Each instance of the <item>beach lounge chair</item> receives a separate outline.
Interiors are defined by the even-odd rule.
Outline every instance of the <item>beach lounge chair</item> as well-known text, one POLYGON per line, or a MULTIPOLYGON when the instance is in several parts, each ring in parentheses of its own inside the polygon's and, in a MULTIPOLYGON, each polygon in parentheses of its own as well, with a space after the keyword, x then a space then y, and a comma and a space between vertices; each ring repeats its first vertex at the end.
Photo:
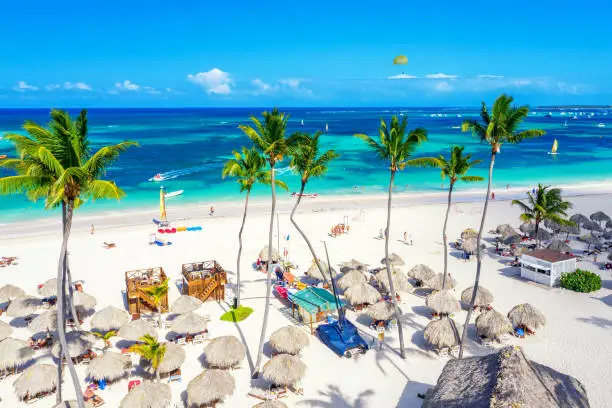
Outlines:
POLYGON ((182 380, 181 372, 180 368, 178 368, 169 373, 168 382, 172 382, 174 381, 181 382, 182 380))
POLYGON ((187 344, 186 339, 185 337, 179 337, 175 340, 175 344, 180 345, 185 345, 187 344))
POLYGON ((109 249, 117 247, 115 246, 117 245, 113 242, 104 242, 103 245, 105 249, 109 249))
POLYGON ((128 392, 133 388, 141 384, 141 381, 139 380, 131 380, 133 381, 129 381, 128 386, 128 392))
POLYGON ((195 344, 200 344, 204 342, 205 340, 204 335, 202 334, 198 334, 194 336, 192 341, 194 345, 195 344))

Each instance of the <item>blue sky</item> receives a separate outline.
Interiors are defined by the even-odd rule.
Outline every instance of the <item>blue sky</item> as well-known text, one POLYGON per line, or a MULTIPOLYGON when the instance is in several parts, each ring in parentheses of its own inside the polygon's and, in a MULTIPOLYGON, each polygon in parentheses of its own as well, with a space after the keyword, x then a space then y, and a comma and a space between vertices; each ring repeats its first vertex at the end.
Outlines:
POLYGON ((607 29, 612 5, 600 0, 579 2, 539 0, 534 2, 444 1, 430 2, 394 1, 371 2, 335 0, 299 2, 280 1, 238 2, 132 0, 44 1, 4 1, 0 23, 0 107, 41 106, 271 106, 471 106, 507 91, 524 103, 539 104, 571 103, 612 104, 612 46, 607 29), (410 58, 407 66, 394 66, 391 59, 400 53, 410 58))

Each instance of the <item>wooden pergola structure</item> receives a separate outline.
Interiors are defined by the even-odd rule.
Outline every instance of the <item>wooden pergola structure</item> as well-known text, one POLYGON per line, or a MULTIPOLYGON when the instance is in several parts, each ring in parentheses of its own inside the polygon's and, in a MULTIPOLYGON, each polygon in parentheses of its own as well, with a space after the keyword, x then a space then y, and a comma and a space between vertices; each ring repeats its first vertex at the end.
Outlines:
POLYGON ((192 296, 204 301, 213 299, 219 302, 225 298, 225 285, 227 281, 226 273, 219 263, 213 260, 198 262, 183 264, 182 269, 183 284, 182 285, 182 294, 192 296))
MULTIPOLYGON (((157 311, 155 304, 151 298, 146 294, 145 289, 159 285, 166 280, 166 275, 162 267, 155 267, 153 268, 129 271, 125 272, 126 288, 126 293, 128 309, 129 313, 133 316, 138 316, 144 312, 152 312, 157 311)), ((168 299, 166 293, 160 304, 160 312, 164 313, 168 312, 168 299)))

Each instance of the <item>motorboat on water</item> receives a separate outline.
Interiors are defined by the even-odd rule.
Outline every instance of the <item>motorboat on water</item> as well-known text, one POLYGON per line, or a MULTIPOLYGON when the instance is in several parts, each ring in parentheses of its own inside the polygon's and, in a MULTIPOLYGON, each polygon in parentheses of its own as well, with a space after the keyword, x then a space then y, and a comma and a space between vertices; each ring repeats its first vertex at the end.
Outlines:
POLYGON ((607 126, 603 123, 598 123, 597 126, 599 128, 604 128, 607 126))
POLYGON ((168 198, 178 196, 183 194, 184 190, 179 190, 171 192, 164 194, 165 198, 168 198))
POLYGON ((161 175, 160 172, 153 177, 149 179, 149 181, 153 181, 158 182, 164 181, 166 178, 161 175))
POLYGON ((299 197, 301 196, 303 198, 314 198, 318 197, 318 195, 317 193, 311 194, 302 194, 294 192, 292 192, 291 196, 294 197, 299 197))

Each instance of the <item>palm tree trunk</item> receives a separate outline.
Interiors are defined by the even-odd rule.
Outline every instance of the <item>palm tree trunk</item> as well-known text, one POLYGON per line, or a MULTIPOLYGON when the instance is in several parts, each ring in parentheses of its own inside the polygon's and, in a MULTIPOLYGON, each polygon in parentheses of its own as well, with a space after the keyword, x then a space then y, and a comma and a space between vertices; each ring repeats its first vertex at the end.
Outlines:
POLYGON ((493 171, 496 153, 495 147, 493 147, 489 169, 487 191, 479 231, 477 237, 477 246, 476 250, 477 262, 477 266, 473 292, 467 312, 467 314, 462 333, 458 358, 461 359, 463 356, 464 344, 467 336, 467 332, 473 310, 478 289, 482 263, 481 256, 481 240, 487 213, 488 206, 491 189, 493 171))
MULTIPOLYGON (((304 232, 298 225, 294 219, 294 215, 299 204, 300 204, 302 195, 305 189, 306 183, 302 181, 299 195, 290 215, 290 220, 293 225, 303 238, 305 241, 321 274, 325 282, 329 283, 326 276, 322 266, 313 248, 311 243, 304 232)), ((330 276, 330 279, 333 279, 333 276, 330 276)))
POLYGON ((163 326, 161 325, 163 324, 162 320, 162 316, 161 303, 157 305, 158 315, 158 327, 161 332, 163 326))
POLYGON ((451 180, 449 189, 448 198, 447 208, 443 228, 443 234, 444 256, 444 270, 442 287, 443 291, 445 288, 447 277, 448 255, 447 231, 447 226, 451 204, 452 191, 455 183, 451 180))
POLYGON ((243 246, 242 241, 242 236, 244 228, 247 215, 248 205, 249 201, 250 189, 246 193, 244 212, 241 227, 239 231, 239 237, 238 235, 239 244, 239 248, 237 258, 237 274, 236 276, 237 280, 235 292, 236 306, 239 307, 240 305, 241 278, 240 267, 241 255, 243 246))
MULTIPOLYGON (((60 251, 60 258, 58 266, 57 287, 57 302, 59 306, 57 308, 58 334, 61 347, 64 352, 75 391, 79 408, 84 408, 84 403, 83 396, 78 376, 74 367, 72 360, 66 351, 68 349, 65 328, 65 308, 61 306, 66 305, 65 296, 65 273, 67 247, 71 229, 74 201, 69 201, 65 206, 65 223, 61 250, 60 251)), ((61 365, 61 353, 59 365, 61 365)))
POLYGON ((259 344, 257 357, 252 378, 258 378, 260 367, 263 355, 263 349, 266 337, 267 325, 268 321, 271 287, 272 259, 272 244, 273 236, 274 218, 276 207, 275 175, 274 170, 274 164, 270 163, 271 188, 272 202, 271 208, 269 232, 268 251, 268 259, 266 285, 266 296, 264 314, 259 344))
POLYGON ((395 171, 391 170, 390 181, 388 196, 387 215, 387 219, 385 239, 385 261, 388 277, 391 300, 394 307, 398 330, 398 335, 400 343, 400 354, 403 359, 406 359, 403 332, 400 310, 397 304, 397 298, 393 280, 393 276, 389 259, 389 245, 391 214, 392 190, 394 181, 395 171))
POLYGON ((77 313, 76 308, 74 304, 74 289, 72 283, 72 277, 68 261, 68 254, 66 254, 66 269, 67 273, 66 278, 67 294, 68 292, 67 304, 69 308, 71 314, 74 321, 75 326, 78 331, 82 331, 80 324, 77 313))
POLYGON ((536 249, 539 248, 540 241, 539 238, 538 234, 539 228, 539 223, 540 223, 536 218, 535 229, 535 235, 536 245, 536 249))
POLYGON ((160 382, 160 377, 159 366, 155 371, 156 382, 160 382))

